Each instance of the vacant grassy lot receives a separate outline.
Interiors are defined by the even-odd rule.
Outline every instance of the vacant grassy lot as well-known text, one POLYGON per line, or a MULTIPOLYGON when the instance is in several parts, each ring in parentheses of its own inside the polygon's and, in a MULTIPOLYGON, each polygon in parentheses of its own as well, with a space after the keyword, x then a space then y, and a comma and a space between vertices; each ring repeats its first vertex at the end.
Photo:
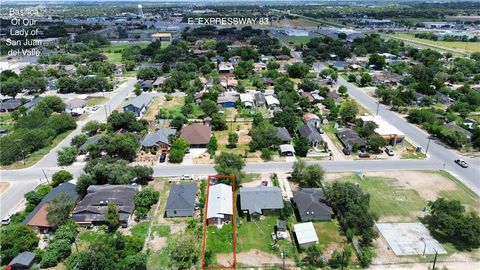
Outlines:
POLYGON ((305 44, 309 42, 312 38, 313 37, 304 36, 306 37, 304 37, 287 36, 280 39, 286 43, 291 44, 305 44))
POLYGON ((86 102, 87 106, 92 106, 102 104, 106 102, 107 100, 107 98, 103 97, 89 97, 86 102))
POLYGON ((149 44, 147 43, 113 43, 106 47, 102 48, 101 47, 101 52, 106 56, 108 61, 115 64, 118 64, 122 62, 122 54, 121 54, 124 49, 129 48, 135 46, 141 46, 139 47, 144 48, 149 44))
POLYGON ((424 210, 428 201, 441 197, 459 200, 468 210, 479 211, 480 200, 478 196, 445 171, 434 172, 430 171, 415 171, 395 172, 369 172, 365 178, 361 178, 353 173, 345 174, 337 179, 340 181, 359 183, 360 187, 366 192, 370 194, 371 210, 379 216, 381 222, 410 221, 416 221, 427 213, 424 210))
POLYGON ((313 224, 316 232, 319 239, 319 244, 324 252, 324 255, 330 258, 334 250, 338 250, 343 248, 349 244, 346 238, 343 234, 337 220, 333 219, 331 221, 327 221, 315 222, 313 224))
POLYGON ((426 39, 416 38, 414 34, 408 33, 396 33, 395 36, 402 38, 424 43, 436 46, 439 46, 456 50, 460 52, 475 52, 480 51, 480 42, 472 42, 450 41, 435 41, 426 39))

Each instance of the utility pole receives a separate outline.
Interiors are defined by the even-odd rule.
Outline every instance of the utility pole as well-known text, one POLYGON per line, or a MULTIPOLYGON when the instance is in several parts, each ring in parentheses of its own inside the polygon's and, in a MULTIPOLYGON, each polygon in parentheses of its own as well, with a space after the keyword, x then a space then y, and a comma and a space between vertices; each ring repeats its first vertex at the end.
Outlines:
POLYGON ((377 101, 377 105, 376 114, 377 116, 379 112, 380 101, 377 101))
POLYGON ((47 183, 48 184, 49 184, 49 180, 43 168, 42 167, 42 171, 46 179, 47 183))
MULTIPOLYGON (((25 164, 25 159, 24 150, 22 146, 22 144, 19 144, 22 155, 22 162, 24 166, 25 164)), ((23 141, 20 139, 16 139, 18 140, 14 140, 14 142, 19 142, 23 141)))
POLYGON ((435 270, 435 267, 437 259, 438 252, 435 250, 435 257, 434 258, 432 270, 435 270))
POLYGON ((106 118, 108 118, 107 105, 102 106, 104 107, 104 111, 105 111, 106 118))
POLYGON ((429 147, 431 139, 430 135, 428 138, 428 142, 426 147, 425 154, 429 153, 428 152, 429 147))

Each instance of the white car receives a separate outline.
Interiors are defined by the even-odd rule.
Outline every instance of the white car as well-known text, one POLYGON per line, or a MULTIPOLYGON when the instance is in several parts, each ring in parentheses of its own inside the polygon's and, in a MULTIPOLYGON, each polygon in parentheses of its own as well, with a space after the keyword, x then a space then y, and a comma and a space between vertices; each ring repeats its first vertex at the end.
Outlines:
POLYGON ((193 180, 193 176, 187 175, 182 175, 180 178, 180 180, 193 180))
POLYGON ((1 225, 6 225, 10 224, 11 220, 11 216, 9 215, 6 216, 6 217, 1 220, 1 225))

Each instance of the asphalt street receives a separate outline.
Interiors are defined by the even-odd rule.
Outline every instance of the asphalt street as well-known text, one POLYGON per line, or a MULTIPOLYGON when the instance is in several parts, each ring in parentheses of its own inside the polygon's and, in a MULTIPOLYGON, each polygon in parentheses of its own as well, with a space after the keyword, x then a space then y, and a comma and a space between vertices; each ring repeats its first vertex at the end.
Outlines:
MULTIPOLYGON (((446 147, 440 143, 432 140, 429 147, 427 160, 371 160, 339 161, 312 161, 308 163, 321 165, 328 172, 336 172, 353 171, 364 173, 371 171, 406 170, 430 170, 445 169, 451 173, 478 194, 480 193, 480 158, 464 158, 455 151, 446 147), (452 161, 458 158, 463 158, 471 165, 466 169, 460 167, 452 161)), ((8 190, 0 195, 0 218, 12 212, 16 206, 22 202, 24 194, 46 180, 45 174, 50 179, 52 174, 60 169, 56 164, 56 151, 63 146, 68 145, 72 137, 79 133, 84 122, 93 119, 102 121, 106 118, 105 113, 102 108, 89 116, 88 120, 80 123, 78 128, 33 167, 17 170, 1 171, 1 181, 9 181, 11 185, 8 190)), ((379 105, 379 115, 403 132, 412 143, 425 148, 428 141, 428 134, 384 106, 379 105)), ((216 174, 213 165, 209 164, 181 165, 165 164, 153 166, 155 177, 179 176, 185 174, 196 176, 202 176, 216 174)), ((286 173, 291 172, 292 162, 263 162, 261 163, 248 163, 243 171, 253 173, 286 173)), ((353 97, 363 106, 372 112, 376 112, 378 103, 361 89, 339 77, 338 83, 347 86, 349 94, 353 97)), ((135 80, 131 78, 127 83, 123 84, 118 91, 106 104, 112 109, 117 107, 132 91, 135 80)), ((66 168, 76 177, 83 171, 83 165, 75 164, 66 168)), ((325 68, 320 62, 313 67, 317 70, 325 68)))
MULTIPOLYGON (((113 94, 109 100, 96 111, 90 113, 85 120, 77 122, 77 128, 73 131, 63 140, 37 163, 31 167, 17 170, 2 170, 0 173, 0 180, 10 182, 10 187, 0 195, 0 217, 2 218, 11 212, 23 199, 24 194, 34 189, 40 183, 47 181, 46 175, 49 179, 53 173, 61 168, 57 166, 57 151, 63 147, 69 145, 72 138, 81 133, 82 128, 90 120, 105 121, 110 109, 112 110, 119 106, 126 97, 131 93, 136 82, 136 78, 128 78, 126 82, 121 85, 113 94)), ((81 167, 70 167, 66 169, 77 175, 81 171, 81 167)))

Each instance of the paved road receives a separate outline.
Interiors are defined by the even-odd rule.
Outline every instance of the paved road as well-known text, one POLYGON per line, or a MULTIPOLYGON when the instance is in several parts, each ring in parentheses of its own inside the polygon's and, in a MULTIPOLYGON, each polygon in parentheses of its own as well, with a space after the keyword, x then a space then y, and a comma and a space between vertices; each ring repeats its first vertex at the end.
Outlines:
MULTIPOLYGON (((0 217, 2 218, 12 211, 22 200, 24 194, 34 189, 40 183, 46 181, 44 173, 50 178, 53 173, 59 170, 57 166, 57 151, 63 147, 69 145, 72 138, 80 133, 83 126, 90 120, 105 121, 106 117, 106 113, 105 108, 113 109, 120 105, 123 100, 133 91, 133 87, 136 82, 135 78, 129 78, 112 94, 110 99, 100 108, 96 111, 91 113, 86 120, 77 122, 77 128, 73 131, 53 149, 32 167, 18 170, 4 170, 0 172, 0 177, 1 181, 6 181, 10 182, 10 186, 7 191, 0 194, 0 217)), ((77 174, 81 171, 81 167, 67 168, 74 173, 77 174)))
MULTIPOLYGON (((439 168, 445 164, 445 169, 457 177, 470 188, 477 193, 480 193, 480 158, 470 158, 459 155, 456 151, 447 147, 440 142, 432 140, 428 149, 429 162, 434 163, 439 168), (464 159, 469 163, 469 168, 462 168, 453 162, 456 159, 464 159)), ((340 76, 338 79, 338 84, 347 86, 349 94, 363 106, 373 113, 377 111, 377 106, 379 106, 379 115, 385 120, 396 127, 406 135, 408 139, 416 145, 421 146, 426 150, 429 134, 416 126, 411 124, 404 118, 383 105, 378 103, 376 100, 367 94, 360 88, 348 82, 340 76)), ((321 63, 316 63, 314 67, 317 71, 326 67, 321 63)))

